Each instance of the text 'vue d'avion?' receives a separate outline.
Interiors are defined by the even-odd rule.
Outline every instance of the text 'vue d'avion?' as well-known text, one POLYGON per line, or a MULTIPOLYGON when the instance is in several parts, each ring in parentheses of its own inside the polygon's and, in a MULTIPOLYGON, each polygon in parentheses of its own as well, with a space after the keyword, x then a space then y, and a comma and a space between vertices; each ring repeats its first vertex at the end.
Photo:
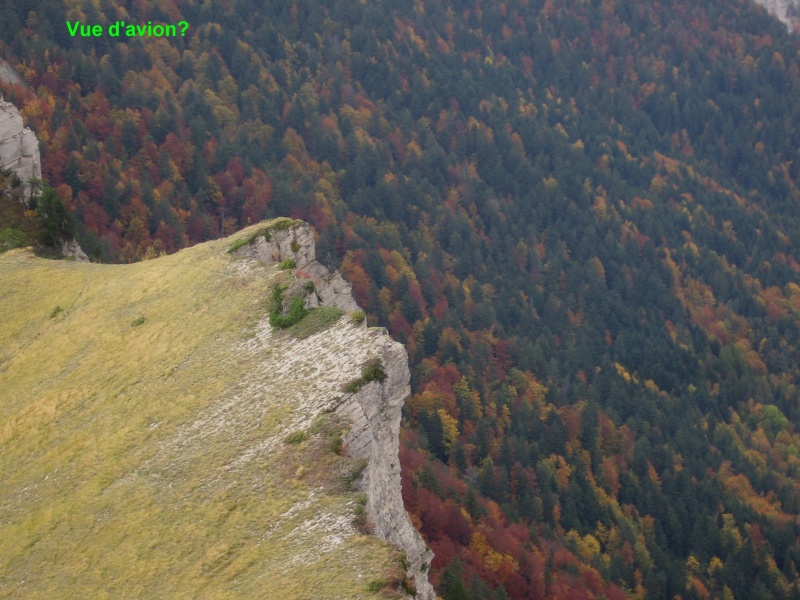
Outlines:
POLYGON ((66 21, 66 26, 71 37, 100 37, 106 34, 111 37, 173 37, 184 36, 189 26, 187 21, 180 21, 177 25, 171 24, 154 24, 150 21, 145 24, 127 24, 123 21, 118 21, 108 26, 107 32, 101 24, 86 25, 78 21, 74 22, 66 21))

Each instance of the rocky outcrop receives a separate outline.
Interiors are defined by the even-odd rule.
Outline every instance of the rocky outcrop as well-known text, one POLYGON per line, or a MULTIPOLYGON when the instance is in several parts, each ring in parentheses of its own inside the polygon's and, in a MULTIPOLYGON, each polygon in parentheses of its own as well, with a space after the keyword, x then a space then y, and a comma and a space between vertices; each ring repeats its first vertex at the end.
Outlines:
POLYGON ((89 262, 89 259, 75 239, 72 240, 63 242, 61 248, 63 256, 67 259, 73 260, 76 262, 89 262))
POLYGON ((754 0, 759 4, 785 24, 790 31, 797 31, 800 26, 800 0, 754 0))
POLYGON ((7 83, 14 84, 24 85, 25 83, 23 79, 11 65, 6 61, 0 57, 0 81, 7 83))
POLYGON ((404 549, 408 558, 408 574, 414 583, 417 599, 435 600, 436 596, 427 576, 433 555, 413 526, 404 507, 400 488, 399 433, 402 406, 410 393, 408 359, 404 347, 391 339, 384 328, 373 329, 374 335, 384 338, 380 358, 387 377, 383 382, 373 381, 348 397, 336 408, 336 412, 348 417, 352 426, 345 439, 349 454, 367 460, 367 466, 362 477, 361 485, 367 496, 367 515, 371 518, 376 536, 404 549))
POLYGON ((266 263, 293 260, 296 266, 295 275, 301 279, 310 279, 314 281, 316 293, 308 296, 306 303, 308 309, 320 306, 336 306, 346 312, 352 312, 359 309, 352 295, 352 286, 342 278, 338 271, 331 272, 315 259, 315 245, 313 233, 309 225, 305 222, 286 219, 278 222, 278 226, 258 234, 251 243, 239 249, 236 254, 260 260, 266 263))
MULTIPOLYGON (((351 427, 345 439, 348 455, 368 461, 358 485, 367 495, 366 512, 376 536, 405 550, 407 558, 407 573, 416 590, 416 599, 435 600, 436 596, 427 576, 433 554, 413 526, 402 502, 399 456, 399 432, 402 406, 410 393, 408 358, 402 345, 392 340, 384 328, 373 328, 368 332, 386 377, 381 381, 370 381, 356 391, 335 399, 330 407, 350 421, 351 427)), ((307 223, 287 219, 258 232, 251 242, 236 250, 235 254, 268 263, 292 260, 296 263, 294 273, 296 278, 313 280, 315 292, 310 292, 306 300, 307 307, 336 306, 347 312, 358 310, 349 285, 337 271, 332 273, 315 259, 314 234, 307 223)))
MULTIPOLYGON (((27 200, 31 193, 32 187, 29 181, 33 179, 41 179, 42 173, 38 139, 32 130, 24 126, 23 120, 18 110, 13 104, 3 101, 0 94, 0 168, 8 169, 17 174, 22 182, 23 199, 27 200)), ((79 262, 89 262, 88 256, 84 253, 75 239, 62 241, 62 253, 64 257, 79 262)), ((17 75, 9 65, 0 59, 0 78, 4 81, 17 82, 9 72, 17 75)))
POLYGON ((16 107, 8 102, 0 101, 0 167, 11 170, 23 181, 25 196, 29 195, 31 187, 27 182, 33 178, 41 178, 41 162, 38 141, 33 131, 28 128, 24 127, 22 117, 16 107))
POLYGON ((236 254, 254 258, 268 264, 285 260, 294 260, 297 268, 304 269, 311 263, 315 261, 315 246, 313 233, 309 225, 301 221, 293 221, 289 218, 276 220, 270 227, 258 232, 251 243, 242 247, 236 254))

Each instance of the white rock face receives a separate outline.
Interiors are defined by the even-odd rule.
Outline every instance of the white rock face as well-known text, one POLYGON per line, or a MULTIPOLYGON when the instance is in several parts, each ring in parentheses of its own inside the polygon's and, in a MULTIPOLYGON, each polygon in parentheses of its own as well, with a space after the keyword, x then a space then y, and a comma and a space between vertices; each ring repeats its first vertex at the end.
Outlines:
POLYGON ((249 244, 240 249, 237 254, 253 257, 266 263, 277 262, 289 259, 294 259, 298 269, 303 269, 315 260, 315 246, 313 234, 309 225, 297 220, 293 225, 284 229, 269 229, 269 242, 262 236, 258 236, 253 244, 249 244))
POLYGON ((371 331, 381 342, 380 357, 387 377, 385 381, 369 383, 338 406, 336 412, 348 417, 353 425, 345 439, 349 454, 368 461, 361 484, 367 496, 367 514, 373 522, 376 536, 405 549, 409 562, 409 576, 413 579, 417 598, 424 600, 436 600, 436 595, 426 575, 434 556, 413 526, 404 507, 401 492, 399 453, 399 432, 402 406, 410 394, 408 358, 402 345, 392 340, 383 327, 371 331))
POLYGON ((30 187, 26 182, 32 178, 41 178, 41 162, 38 141, 34 133, 28 128, 24 127, 22 118, 16 107, 8 102, 0 102, 0 166, 16 173, 23 182, 25 195, 29 195, 30 187))
POLYGON ((0 59, 0 80, 7 83, 24 85, 24 80, 14 69, 10 64, 1 58, 0 59))
POLYGON ((89 259, 75 239, 63 242, 61 250, 64 257, 70 259, 70 258, 76 262, 89 262, 89 259))
POLYGON ((759 4, 785 24, 790 31, 797 31, 800 27, 800 0, 754 0, 759 4))
MULTIPOLYGON (((27 200, 31 190, 30 179, 38 179, 42 178, 40 153, 38 139, 32 130, 25 127, 21 116, 18 110, 13 104, 0 100, 0 167, 8 169, 17 174, 23 184, 23 197, 27 200)), ((65 257, 70 257, 78 262, 89 262, 87 255, 83 252, 75 239, 62 242, 62 252, 65 257)), ((0 58, 0 80, 16 82, 9 74, 9 71, 18 77, 8 64, 0 58)))
MULTIPOLYGON (((345 394, 334 411, 348 418, 352 426, 345 439, 349 456, 367 459, 367 465, 360 481, 360 487, 367 495, 367 515, 378 537, 403 549, 408 557, 408 576, 414 583, 418 600, 436 600, 436 594, 426 575, 434 555, 411 523, 402 501, 399 455, 399 432, 402 406, 410 394, 408 358, 403 346, 391 338, 383 327, 364 331, 365 323, 358 329, 371 340, 368 344, 360 343, 371 348, 372 356, 380 358, 387 377, 383 382, 374 381, 365 385, 354 394, 345 394)), ((269 242, 262 236, 236 251, 237 255, 269 263, 292 259, 296 262, 295 277, 313 279, 316 291, 307 298, 307 307, 337 306, 348 313, 359 309, 351 293, 352 287, 338 272, 331 273, 325 266, 315 260, 314 236, 309 224, 298 221, 286 230, 269 230, 269 242)))
POLYGON ((342 278, 338 271, 332 273, 323 265, 315 260, 315 245, 313 233, 309 225, 299 221, 294 225, 284 230, 270 230, 270 240, 268 241, 262 236, 257 237, 253 244, 249 244, 238 250, 237 254, 257 259, 266 263, 277 262, 289 259, 295 260, 297 277, 314 280, 317 298, 312 297, 307 300, 307 308, 319 306, 336 306, 346 312, 352 312, 359 309, 352 295, 352 286, 342 278))

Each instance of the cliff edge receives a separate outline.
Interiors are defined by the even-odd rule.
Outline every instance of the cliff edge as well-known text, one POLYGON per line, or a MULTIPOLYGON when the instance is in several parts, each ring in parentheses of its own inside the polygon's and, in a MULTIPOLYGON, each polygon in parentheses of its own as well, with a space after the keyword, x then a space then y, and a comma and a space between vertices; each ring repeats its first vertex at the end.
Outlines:
MULTIPOLYGON (((406 553, 409 577, 413 580, 417 598, 421 600, 435 600, 436 596, 427 576, 433 555, 411 523, 402 501, 399 456, 399 434, 402 406, 410 394, 408 358, 402 345, 392 340, 384 328, 372 328, 366 332, 372 347, 372 358, 380 361, 385 379, 366 382, 355 391, 338 395, 319 408, 344 416, 351 425, 345 440, 348 455, 366 460, 366 466, 359 480, 359 488, 366 493, 366 513, 376 535, 400 548, 406 553)), ((236 255, 269 264, 292 261, 295 277, 314 282, 314 289, 304 297, 306 307, 333 306, 347 312, 358 311, 359 307, 352 296, 351 285, 343 280, 338 272, 332 272, 315 260, 314 234, 308 224, 299 221, 287 225, 285 230, 265 231, 236 251, 236 255)))
POLYGON ((367 328, 345 281, 314 261, 313 234, 306 224, 285 219, 249 228, 233 238, 206 243, 168 256, 126 266, 42 260, 19 248, 0 255, 0 312, 0 523, 0 596, 35 598, 149 597, 345 599, 413 596, 429 600, 435 597, 425 575, 431 556, 406 516, 400 494, 397 433, 401 406, 409 386, 405 351, 380 328, 367 328), (281 293, 301 318, 290 324, 275 302, 281 293))

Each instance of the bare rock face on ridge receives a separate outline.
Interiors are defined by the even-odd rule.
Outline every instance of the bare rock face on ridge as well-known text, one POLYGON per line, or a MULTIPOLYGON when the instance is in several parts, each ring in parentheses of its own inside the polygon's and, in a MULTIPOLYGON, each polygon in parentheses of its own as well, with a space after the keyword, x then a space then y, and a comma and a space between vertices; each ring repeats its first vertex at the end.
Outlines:
POLYGON ((800 2, 797 0, 754 0, 759 4, 785 24, 790 31, 796 31, 800 23, 800 2))
POLYGON ((373 381, 348 397, 336 408, 336 412, 347 416, 352 424, 345 441, 352 456, 365 458, 369 461, 360 484, 367 495, 367 513, 373 521, 376 536, 404 549, 408 558, 408 574, 413 579, 418 599, 435 600, 436 596, 426 574, 434 555, 411 523, 404 506, 401 493, 399 453, 399 432, 402 406, 410 394, 408 358, 403 346, 390 338, 384 327, 375 331, 375 335, 382 338, 383 346, 380 356, 386 376, 383 382, 373 381))
POLYGON ((285 260, 294 260, 297 277, 315 281, 316 294, 309 297, 306 303, 308 309, 320 306, 335 306, 346 312, 360 310, 352 295, 352 286, 344 280, 337 271, 332 273, 315 259, 315 246, 313 232, 306 222, 286 220, 280 222, 284 227, 270 229, 267 236, 262 234, 255 237, 252 243, 237 251, 240 255, 254 258, 268 264, 285 260))
MULTIPOLYGON (((39 143, 35 134, 30 128, 24 127, 23 119, 18 110, 12 103, 3 101, 0 95, 0 168, 8 169, 17 174, 22 182, 24 198, 28 198, 31 192, 32 187, 29 181, 33 179, 38 179, 42 177, 39 143)), ((75 239, 62 241, 61 251, 64 257, 80 262, 89 262, 89 258, 83 251, 75 239)), ((9 72, 15 73, 8 64, 0 59, 0 81, 10 77, 9 72)))
MULTIPOLYGON (((399 456, 399 432, 402 406, 410 394, 408 358, 403 346, 392 339, 384 328, 373 328, 367 332, 372 339, 371 345, 380 360, 385 377, 382 381, 369 381, 355 391, 333 399, 326 408, 348 418, 351 427, 345 438, 349 455, 368 461, 358 485, 367 495, 366 511, 377 537, 401 548, 407 555, 408 577, 413 580, 417 598, 421 600, 436 600, 436 595, 427 577, 433 554, 411 523, 402 500, 399 456)), ((315 289, 306 300, 306 307, 336 306, 347 312, 360 310, 351 293, 351 287, 337 271, 332 273, 316 259, 313 233, 308 223, 286 219, 279 228, 259 232, 250 243, 237 250, 234 254, 267 263, 293 260, 295 265, 295 277, 313 280, 315 289)))
POLYGON ((20 75, 8 62, 1 58, 0 59, 0 81, 12 84, 25 85, 23 78, 20 75))
POLYGON ((26 183, 33 178, 42 178, 41 163, 38 141, 33 131, 28 128, 24 127, 22 117, 16 107, 8 102, 0 101, 0 167, 8 169, 16 173, 23 183, 26 197, 30 192, 30 185, 26 183))

